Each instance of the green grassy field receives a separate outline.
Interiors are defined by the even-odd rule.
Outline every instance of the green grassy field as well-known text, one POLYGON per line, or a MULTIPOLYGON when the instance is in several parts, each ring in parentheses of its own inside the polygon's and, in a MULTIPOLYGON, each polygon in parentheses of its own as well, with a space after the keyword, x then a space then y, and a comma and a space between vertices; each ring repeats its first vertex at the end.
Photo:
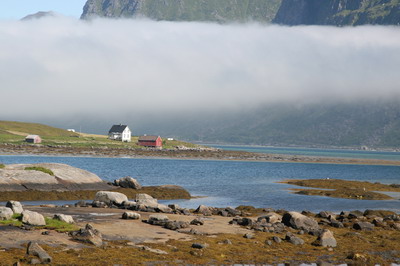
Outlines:
MULTIPOLYGON (((133 136, 130 143, 112 140, 110 140, 104 135, 99 135, 80 133, 69 132, 69 131, 45 125, 33 123, 16 122, 6 121, 0 121, 0 144, 35 145, 33 144, 29 144, 25 142, 25 136, 32 134, 39 135, 42 139, 42 145, 58 145, 76 147, 92 147, 103 148, 140 149, 144 147, 137 145, 138 140, 138 136, 133 136)), ((198 147, 198 145, 186 142, 175 140, 169 140, 163 139, 163 149, 173 149, 178 146, 185 146, 191 148, 198 147)))

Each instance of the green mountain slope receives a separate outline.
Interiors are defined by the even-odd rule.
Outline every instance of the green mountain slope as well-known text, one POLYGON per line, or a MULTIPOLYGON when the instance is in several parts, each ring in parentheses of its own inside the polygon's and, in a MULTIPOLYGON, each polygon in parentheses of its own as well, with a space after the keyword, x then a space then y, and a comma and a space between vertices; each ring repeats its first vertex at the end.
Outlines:
POLYGON ((4 135, 25 136, 29 134, 33 134, 42 136, 47 137, 45 136, 58 137, 69 137, 74 135, 77 136, 78 134, 62 129, 57 128, 41 124, 33 123, 18 122, 10 121, 0 121, 0 134, 4 135))
POLYGON ((335 25, 339 26, 350 25, 363 25, 368 24, 391 25, 400 25, 400 0, 313 0, 283 0, 280 8, 273 21, 273 23, 291 25, 335 25))
POLYGON ((94 17, 111 17, 115 18, 126 17, 146 17, 155 20, 180 21, 214 21, 218 22, 241 21, 250 21, 269 22, 274 18, 282 0, 88 0, 85 5, 81 18, 86 19, 94 17))

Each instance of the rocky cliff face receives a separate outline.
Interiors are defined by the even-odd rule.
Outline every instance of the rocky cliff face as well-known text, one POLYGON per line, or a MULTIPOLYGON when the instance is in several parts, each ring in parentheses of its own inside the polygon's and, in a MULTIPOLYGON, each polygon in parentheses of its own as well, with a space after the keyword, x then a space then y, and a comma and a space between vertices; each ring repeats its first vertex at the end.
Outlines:
POLYGON ((283 0, 278 12, 273 22, 278 24, 293 25, 335 25, 339 26, 348 25, 379 24, 384 25, 400 25, 400 0, 311 0, 283 0))
POLYGON ((219 22, 242 21, 248 21, 269 22, 274 18, 282 0, 184 0, 88 0, 84 7, 83 13, 81 19, 87 19, 95 17, 110 17, 114 18, 129 17, 146 17, 155 20, 180 21, 214 21, 219 22))

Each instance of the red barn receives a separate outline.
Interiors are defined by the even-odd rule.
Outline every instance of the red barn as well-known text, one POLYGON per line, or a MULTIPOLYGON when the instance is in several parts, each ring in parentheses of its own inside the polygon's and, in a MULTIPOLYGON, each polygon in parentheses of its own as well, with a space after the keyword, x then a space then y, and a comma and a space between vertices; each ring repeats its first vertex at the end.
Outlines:
POLYGON ((160 136, 140 136, 138 140, 138 145, 143 146, 149 147, 153 147, 162 148, 162 140, 160 136))

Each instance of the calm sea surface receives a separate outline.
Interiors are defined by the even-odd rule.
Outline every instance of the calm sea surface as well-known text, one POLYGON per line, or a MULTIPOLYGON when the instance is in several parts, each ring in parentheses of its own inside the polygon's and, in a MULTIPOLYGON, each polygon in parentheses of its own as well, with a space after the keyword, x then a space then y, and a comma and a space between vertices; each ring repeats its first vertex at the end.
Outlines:
POLYGON ((326 149, 306 148, 284 147, 274 147, 252 146, 230 145, 223 145, 205 144, 205 145, 226 150, 232 150, 254 152, 260 153, 277 154, 297 155, 314 156, 332 157, 349 158, 372 159, 391 160, 400 160, 400 152, 380 151, 369 151, 357 150, 335 149, 326 149))
MULTIPOLYGON (((374 209, 388 209, 400 212, 400 200, 376 201, 336 199, 326 197, 295 195, 286 190, 294 186, 275 183, 287 179, 300 179, 331 178, 387 183, 387 184, 400 183, 400 167, 394 166, 344 165, 322 164, 258 162, 232 161, 195 160, 151 159, 113 158, 27 156, 0 156, 0 163, 8 164, 21 163, 36 163, 45 162, 64 163, 96 173, 103 179, 109 181, 126 176, 136 177, 144 185, 154 185, 171 184, 183 186, 193 195, 207 197, 188 200, 172 201, 184 207, 194 208, 201 204, 219 207, 246 205, 252 205, 256 207, 262 207, 281 208, 289 210, 303 210, 318 211, 325 210, 336 211, 373 208, 374 209)), ((398 194, 393 195, 400 198, 398 194)))

